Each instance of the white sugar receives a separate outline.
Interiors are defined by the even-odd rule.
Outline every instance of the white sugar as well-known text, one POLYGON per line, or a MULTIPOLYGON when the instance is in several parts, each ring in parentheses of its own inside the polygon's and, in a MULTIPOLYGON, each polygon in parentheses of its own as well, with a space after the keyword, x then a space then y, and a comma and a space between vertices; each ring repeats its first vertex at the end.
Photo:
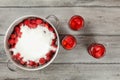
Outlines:
POLYGON ((39 25, 38 24, 37 28, 33 29, 31 29, 27 26, 22 26, 21 29, 22 34, 21 38, 18 38, 18 41, 14 49, 11 49, 15 55, 18 51, 19 53, 20 51, 21 57, 25 58, 22 60, 26 61, 30 60, 37 61, 40 59, 38 58, 45 57, 46 53, 50 51, 51 50, 52 50, 56 49, 51 46, 52 39, 54 39, 54 33, 49 31, 47 28, 39 25))

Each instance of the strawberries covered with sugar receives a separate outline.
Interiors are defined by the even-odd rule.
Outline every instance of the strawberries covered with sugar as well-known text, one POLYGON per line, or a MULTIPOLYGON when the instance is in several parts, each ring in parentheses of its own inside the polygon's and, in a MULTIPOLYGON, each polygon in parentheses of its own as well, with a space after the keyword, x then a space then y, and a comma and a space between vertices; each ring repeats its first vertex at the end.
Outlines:
POLYGON ((31 67, 38 67, 39 65, 43 65, 50 61, 54 55, 56 51, 57 47, 57 38, 56 33, 53 27, 47 22, 40 18, 34 17, 30 17, 24 20, 14 27, 14 29, 10 36, 9 41, 8 39, 8 43, 10 47, 9 51, 10 50, 11 51, 12 59, 18 63, 24 66, 31 67))

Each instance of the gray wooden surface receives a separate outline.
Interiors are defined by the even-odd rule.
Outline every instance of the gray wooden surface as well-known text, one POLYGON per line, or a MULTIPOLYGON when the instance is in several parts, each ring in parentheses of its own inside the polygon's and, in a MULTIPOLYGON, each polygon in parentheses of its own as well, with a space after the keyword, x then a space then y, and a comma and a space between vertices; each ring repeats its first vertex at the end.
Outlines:
POLYGON ((0 0, 0 80, 120 80, 120 0, 63 0, 65 1, 59 0, 0 0), (38 15, 44 17, 45 17, 51 14, 53 14, 57 16, 60 20, 60 25, 58 29, 59 34, 61 40, 66 34, 71 34, 75 36, 77 40, 77 46, 72 50, 68 51, 64 50, 61 46, 58 54, 56 58, 53 63, 43 70, 31 72, 25 71, 15 67, 15 66, 11 64, 16 70, 16 72, 12 72, 7 69, 6 64, 6 63, 8 59, 6 55, 4 50, 3 41, 4 35, 7 29, 12 22, 19 17, 26 15, 38 15), (107 49, 106 56, 98 60, 93 58, 88 54, 86 49, 88 45, 95 41, 104 44, 107 49), (83 16, 85 20, 85 26, 83 30, 77 31, 73 31, 69 28, 67 23, 71 16, 77 14, 83 16))

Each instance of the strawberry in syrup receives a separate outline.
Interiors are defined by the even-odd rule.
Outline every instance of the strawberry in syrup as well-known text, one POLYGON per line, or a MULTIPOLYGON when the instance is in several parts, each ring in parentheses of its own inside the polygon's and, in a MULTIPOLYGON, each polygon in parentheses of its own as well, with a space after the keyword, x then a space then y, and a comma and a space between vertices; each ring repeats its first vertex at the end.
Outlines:
POLYGON ((98 43, 95 43, 91 44, 88 48, 88 50, 89 54, 95 58, 99 59, 100 58, 104 56, 106 51, 105 47, 104 46, 104 45, 98 43))
POLYGON ((79 30, 83 28, 84 24, 84 20, 82 16, 76 15, 72 17, 71 18, 69 22, 69 27, 73 30, 79 30))
POLYGON ((65 36, 63 39, 61 45, 62 43, 63 48, 68 49, 66 50, 70 50, 73 49, 76 45, 76 41, 75 37, 71 36, 73 35, 67 35, 69 36, 65 36))

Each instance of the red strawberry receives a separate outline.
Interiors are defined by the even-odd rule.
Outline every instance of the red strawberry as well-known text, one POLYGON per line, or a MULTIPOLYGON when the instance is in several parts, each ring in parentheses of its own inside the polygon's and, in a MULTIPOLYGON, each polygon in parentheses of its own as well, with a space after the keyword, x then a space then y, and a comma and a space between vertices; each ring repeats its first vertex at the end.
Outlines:
POLYGON ((10 45, 10 48, 15 48, 15 43, 14 45, 10 45))
POLYGON ((28 25, 30 25, 30 19, 25 19, 23 23, 29 27, 32 28, 28 25))
POLYGON ((17 25, 14 29, 16 33, 20 32, 20 29, 17 25))
POLYGON ((24 22, 22 22, 17 25, 20 27, 22 27, 23 23, 24 22))
POLYGON ((39 63, 37 63, 33 66, 38 67, 39 65, 39 63))
POLYGON ((33 23, 32 24, 28 24, 29 27, 32 28, 36 28, 37 26, 37 24, 33 23))
POLYGON ((19 42, 18 41, 18 38, 15 38, 15 43, 19 42))
POLYGON ((13 60, 17 60, 20 59, 20 53, 15 54, 17 55, 12 55, 13 60))
POLYGON ((44 23, 43 26, 49 29, 49 24, 48 23, 44 23))
POLYGON ((52 44, 53 46, 56 42, 56 39, 53 39, 52 42, 51 46, 52 44))
POLYGON ((19 61, 20 61, 24 58, 19 56, 17 59, 19 61))
POLYGON ((16 34, 11 34, 10 38, 14 39, 15 37, 16 39, 16 34))
POLYGON ((49 30, 52 32, 55 30, 51 27, 49 27, 49 30))
POLYGON ((35 62, 30 60, 28 64, 28 65, 33 66, 37 64, 35 62))
POLYGON ((16 56, 16 58, 20 57, 20 53, 17 53, 16 56))
POLYGON ((54 55, 56 50, 54 52, 52 49, 51 54, 52 52, 52 57, 54 55))
POLYGON ((32 23, 36 24, 36 19, 30 19, 30 23, 32 23))
POLYGON ((37 27, 36 20, 34 19, 26 19, 24 22, 24 24, 31 28, 36 28, 37 27))
POLYGON ((36 19, 31 19, 30 22, 32 26, 33 24, 32 28, 36 28, 37 26, 36 19))
POLYGON ((53 55, 50 51, 49 53, 46 54, 46 61, 50 61, 53 55))
POLYGON ((28 19, 26 19, 22 22, 26 25, 28 25, 30 22, 30 20, 28 19))
POLYGON ((46 58, 46 61, 50 61, 51 59, 50 55, 49 57, 48 55, 46 58))
POLYGON ((22 33, 23 32, 19 32, 17 33, 18 37, 21 37, 22 33))
POLYGON ((15 40, 13 39, 9 39, 8 42, 10 45, 14 45, 15 44, 15 40))
POLYGON ((55 48, 57 48, 57 45, 51 45, 55 48))
POLYGON ((56 49, 52 50, 52 51, 54 54, 57 48, 57 45, 55 44, 51 46, 56 49))
POLYGON ((36 20, 37 25, 38 24, 42 24, 43 20, 38 18, 36 20))
POLYGON ((28 62, 26 62, 22 60, 24 59, 20 60, 20 64, 24 65, 28 62))
POLYGON ((53 55, 51 51, 47 53, 46 56, 50 56, 51 57, 53 55))
POLYGON ((46 62, 45 58, 40 58, 39 63, 42 65, 44 65, 46 62))
POLYGON ((57 37, 56 33, 54 33, 54 39, 58 38, 57 37))

